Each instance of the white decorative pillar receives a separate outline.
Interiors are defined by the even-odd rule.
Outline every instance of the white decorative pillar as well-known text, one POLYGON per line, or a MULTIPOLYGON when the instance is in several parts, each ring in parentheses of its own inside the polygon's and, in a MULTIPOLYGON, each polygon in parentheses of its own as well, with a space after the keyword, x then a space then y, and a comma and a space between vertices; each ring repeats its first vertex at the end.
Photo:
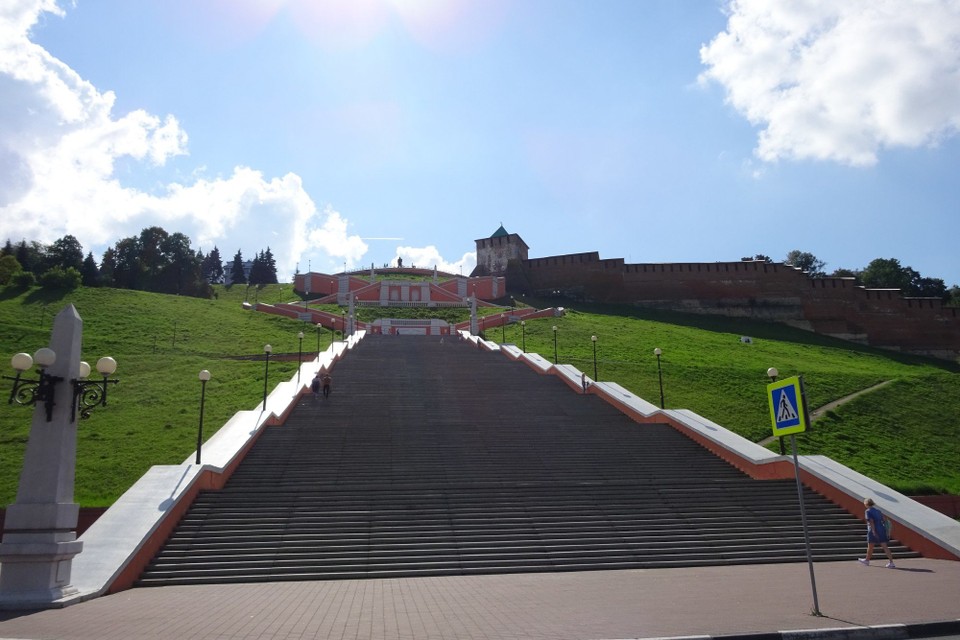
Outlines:
POLYGON ((81 356, 82 321, 73 305, 68 305, 55 317, 50 344, 57 357, 44 373, 63 379, 55 384, 52 417, 48 422, 46 409, 42 401, 35 406, 16 499, 6 512, 5 528, 0 546, 0 608, 44 606, 78 591, 70 585, 72 558, 82 550, 82 542, 76 539, 79 505, 73 502, 76 455, 76 418, 72 411, 74 401, 72 381, 78 379, 81 356))

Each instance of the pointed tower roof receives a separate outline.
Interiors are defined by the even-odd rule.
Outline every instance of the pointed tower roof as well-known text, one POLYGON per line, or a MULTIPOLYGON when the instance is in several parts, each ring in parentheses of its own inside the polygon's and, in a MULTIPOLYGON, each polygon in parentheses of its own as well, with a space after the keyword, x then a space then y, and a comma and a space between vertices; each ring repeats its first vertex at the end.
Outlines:
POLYGON ((510 235, 505 229, 501 223, 498 229, 490 236, 491 238, 502 237, 510 235))

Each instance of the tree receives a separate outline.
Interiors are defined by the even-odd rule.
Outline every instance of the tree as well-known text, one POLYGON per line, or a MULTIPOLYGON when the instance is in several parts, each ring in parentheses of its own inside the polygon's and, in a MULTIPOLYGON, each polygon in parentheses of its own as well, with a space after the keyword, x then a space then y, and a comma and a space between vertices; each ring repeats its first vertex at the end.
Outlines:
POLYGON ((80 271, 82 280, 82 285, 86 287, 95 287, 100 286, 100 272, 93 256, 92 252, 88 252, 88 253, 82 264, 80 271))
POLYGON ((860 274, 862 285, 868 288, 899 288, 903 294, 909 296, 947 298, 947 289, 943 279, 925 277, 909 266, 903 267, 897 259, 878 259, 872 261, 860 274))
POLYGON ((53 289, 71 291, 80 286, 82 278, 80 272, 71 266, 65 269, 59 266, 55 266, 48 270, 39 278, 39 282, 42 287, 46 289, 53 289))
POLYGON ((207 256, 203 258, 201 266, 201 272, 205 280, 210 283, 222 283, 224 280, 224 273, 223 262, 218 247, 215 246, 211 252, 207 256))
POLYGON ((244 272, 242 255, 240 250, 238 250, 233 259, 230 272, 231 274, 231 282, 234 284, 243 284, 248 283, 244 272))
POLYGON ((10 254, 4 254, 0 259, 0 286, 6 285, 10 283, 14 275, 22 270, 21 266, 16 259, 14 255, 10 254))
POLYGON ((771 263, 773 262, 772 258, 764 254, 757 254, 753 257, 747 256, 741 258, 741 261, 748 262, 755 261, 759 261, 767 263, 771 263))
POLYGON ((12 243, 9 238, 8 238, 2 248, 0 248, 0 257, 10 255, 15 257, 15 249, 12 243))
POLYGON ((954 284, 947 292, 945 301, 947 305, 952 306, 960 307, 960 286, 954 284))
POLYGON ((69 268, 73 268, 79 272, 81 270, 84 258, 82 246, 75 236, 70 235, 66 235, 46 247, 45 254, 47 269, 58 267, 65 270, 69 268))
POLYGON ((104 253, 101 260, 99 272, 99 280, 102 286, 111 287, 116 286, 115 276, 116 264, 116 251, 112 248, 107 248, 104 253))
POLYGON ((265 282, 267 284, 278 284, 276 262, 272 253, 268 246, 262 257, 265 282))
POLYGON ((137 269, 140 275, 138 285, 130 288, 134 288, 157 292, 163 292, 170 287, 169 283, 163 283, 164 273, 169 264, 164 245, 169 241, 170 235, 160 227, 154 226, 143 229, 136 241, 135 248, 137 269))
POLYGON ((141 270, 141 263, 139 257, 138 240, 134 236, 119 240, 115 245, 113 259, 113 278, 114 286, 127 289, 141 289, 141 284, 144 279, 141 270))
POLYGON ((911 276, 901 265, 898 259, 882 259, 878 258, 870 262, 860 275, 861 283, 868 288, 896 288, 906 291, 909 287, 911 276))
POLYGON ((910 294, 919 297, 931 297, 947 299, 947 288, 944 281, 938 278, 922 277, 917 272, 917 277, 911 280, 910 294))
POLYGON ((792 250, 786 255, 785 264, 793 266, 802 270, 813 277, 823 277, 825 274, 824 269, 827 263, 817 258, 813 253, 797 250, 792 250))
POLYGON ((12 275, 11 284, 18 288, 28 288, 34 286, 36 283, 36 277, 31 271, 20 271, 12 275))
POLYGON ((201 279, 200 264, 195 252, 191 249, 189 237, 176 231, 162 240, 160 245, 159 269, 154 284, 158 292, 197 296, 200 292, 200 283, 201 279))
POLYGON ((261 285, 266 283, 264 272, 264 255, 262 251, 254 257, 248 279, 250 284, 261 285))
POLYGON ((16 245, 15 252, 15 256, 23 271, 28 271, 36 274, 43 271, 44 253, 44 247, 39 243, 35 241, 28 244, 25 239, 16 245))
POLYGON ((849 269, 843 268, 839 268, 830 273, 831 277, 850 277, 859 278, 859 272, 849 269))

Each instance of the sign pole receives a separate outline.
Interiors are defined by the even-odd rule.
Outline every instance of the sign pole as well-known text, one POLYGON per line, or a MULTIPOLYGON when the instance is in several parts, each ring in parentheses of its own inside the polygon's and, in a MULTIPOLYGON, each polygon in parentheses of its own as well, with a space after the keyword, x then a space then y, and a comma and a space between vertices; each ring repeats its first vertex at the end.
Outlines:
POLYGON ((796 441, 796 433, 804 432, 809 421, 802 376, 796 376, 767 385, 769 404, 773 427, 773 435, 779 437, 790 435, 803 534, 809 571, 814 605, 812 615, 823 616, 820 612, 813 565, 813 557, 805 510, 796 441))
POLYGON ((812 552, 804 504, 802 484, 800 478, 800 474, 795 434, 790 434, 791 444, 800 509, 802 527, 812 590, 813 603, 814 607, 812 613, 819 618, 822 614, 819 609, 818 597, 815 578, 812 552))

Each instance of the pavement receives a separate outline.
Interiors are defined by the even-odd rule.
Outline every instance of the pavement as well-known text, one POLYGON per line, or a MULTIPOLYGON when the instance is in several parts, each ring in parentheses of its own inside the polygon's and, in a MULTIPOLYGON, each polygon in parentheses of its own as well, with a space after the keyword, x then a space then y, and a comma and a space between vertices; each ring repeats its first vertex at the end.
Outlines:
POLYGON ((796 639, 891 640, 960 633, 960 562, 920 558, 902 560, 895 569, 885 569, 882 562, 865 567, 854 561, 814 564, 820 616, 814 615, 810 570, 806 563, 692 568, 243 584, 163 587, 133 589, 63 608, 33 612, 0 612, 0 639, 116 640, 167 638, 179 640, 260 639, 563 639, 698 637, 749 637, 755 640, 796 639))

